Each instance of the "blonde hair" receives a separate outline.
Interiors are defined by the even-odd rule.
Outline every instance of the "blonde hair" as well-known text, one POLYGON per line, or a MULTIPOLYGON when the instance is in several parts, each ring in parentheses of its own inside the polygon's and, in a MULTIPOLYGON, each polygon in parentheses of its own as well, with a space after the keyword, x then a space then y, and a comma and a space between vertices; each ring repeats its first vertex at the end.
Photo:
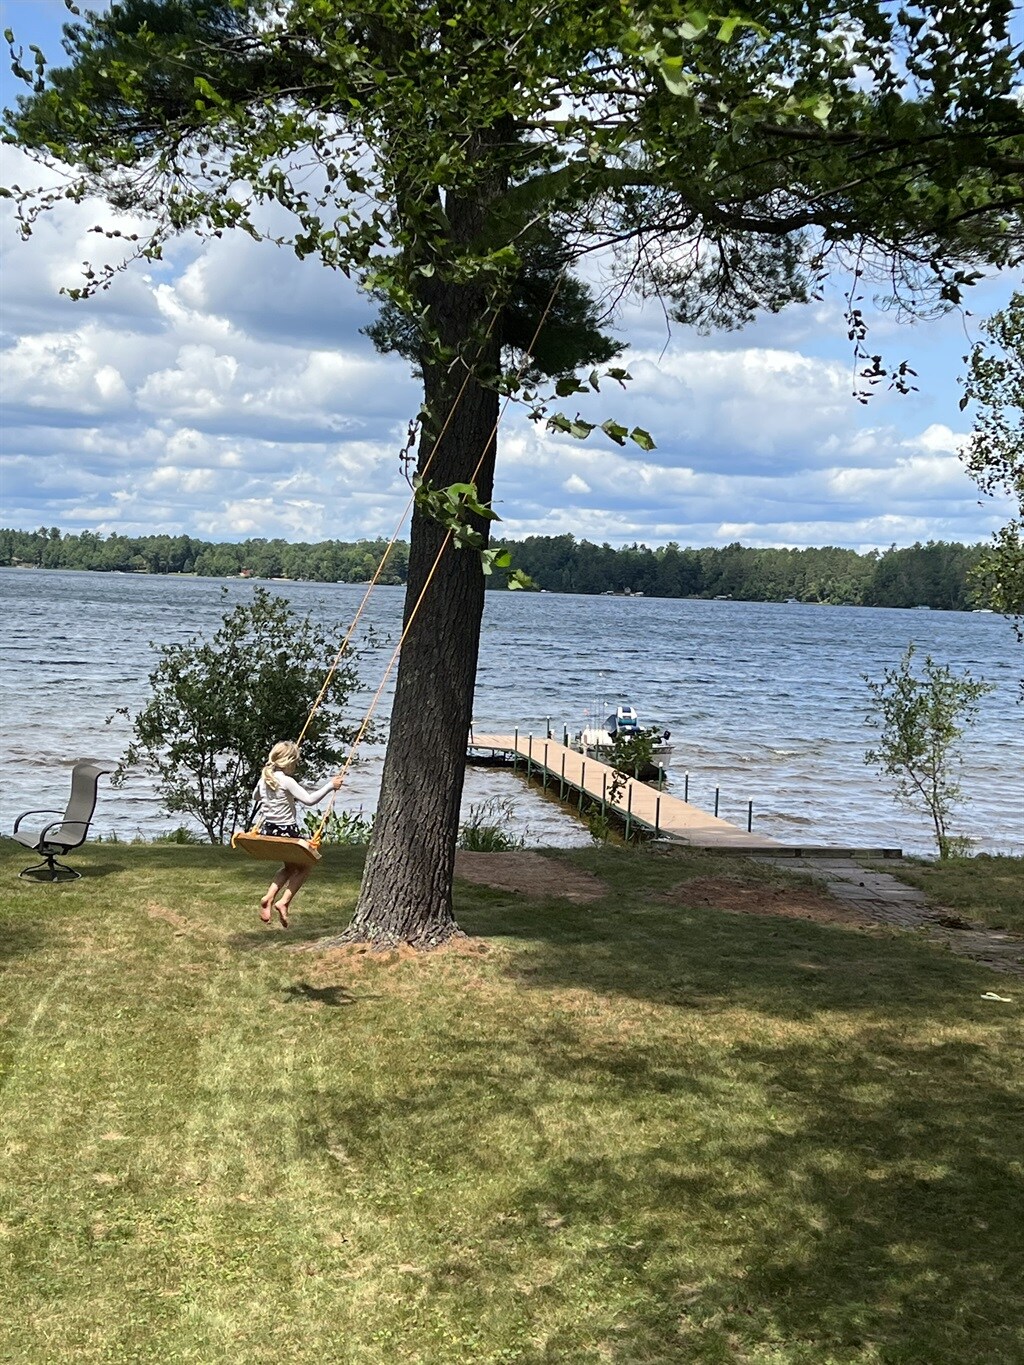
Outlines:
POLYGON ((269 790, 276 790, 278 785, 275 773, 289 768, 293 769, 297 766, 299 758, 299 747, 297 743, 292 741, 282 741, 274 745, 269 754, 267 763, 262 770, 262 777, 269 790))

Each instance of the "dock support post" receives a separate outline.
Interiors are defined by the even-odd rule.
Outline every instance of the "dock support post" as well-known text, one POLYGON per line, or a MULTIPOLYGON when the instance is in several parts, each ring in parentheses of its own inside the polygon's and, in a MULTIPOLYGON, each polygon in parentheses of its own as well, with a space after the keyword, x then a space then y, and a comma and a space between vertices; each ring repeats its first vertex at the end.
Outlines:
POLYGON ((513 762, 513 771, 515 772, 517 768, 519 734, 518 727, 516 727, 514 733, 513 762))
POLYGON ((527 774, 528 782, 532 777, 533 766, 532 751, 533 737, 532 734, 528 736, 527 757, 527 774))
POLYGON ((607 812, 607 772, 602 773, 602 797, 601 808, 602 818, 606 818, 607 812))
POLYGON ((565 764, 566 756, 564 751, 561 758, 559 796, 560 800, 565 800, 565 764))
POLYGON ((656 839, 660 837, 660 795, 656 798, 655 813, 655 837, 656 839))
POLYGON ((627 808, 625 834, 627 844, 630 841, 632 820, 632 782, 627 783, 627 808))
POLYGON ((752 831, 752 823, 753 801, 749 799, 748 804, 748 810, 747 829, 748 833, 752 831))
POLYGON ((567 727, 563 727, 563 747, 568 748, 568 732, 567 727))
POLYGON ((688 771, 685 775, 684 784, 684 802, 688 803, 689 781, 689 774, 688 771))
POLYGON ((719 801, 720 789, 716 785, 715 792, 714 815, 717 818, 719 814, 719 801))
POLYGON ((579 810, 582 811, 584 799, 585 781, 585 760, 581 764, 581 770, 579 796, 579 810))
MULTIPOLYGON (((548 782, 548 741, 545 739, 544 750, 544 754, 542 770, 543 774, 543 782, 542 780, 543 789, 546 790, 548 782)), ((550 739, 550 727, 547 734, 550 739)))

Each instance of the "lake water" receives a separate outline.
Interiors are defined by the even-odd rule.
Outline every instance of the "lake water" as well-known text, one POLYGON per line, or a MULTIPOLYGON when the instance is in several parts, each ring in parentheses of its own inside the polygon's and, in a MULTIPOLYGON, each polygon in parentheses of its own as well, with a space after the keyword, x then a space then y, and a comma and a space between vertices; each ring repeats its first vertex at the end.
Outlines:
MULTIPOLYGON (((754 801, 754 830, 790 843, 901 847, 910 854, 935 851, 926 818, 896 806, 884 781, 862 762, 873 732, 865 721, 871 703, 863 675, 878 679, 913 640, 921 653, 995 684, 964 744, 964 807, 954 831, 974 837, 981 852, 1024 852, 1024 710, 1016 703, 1023 656, 1008 622, 996 615, 716 601, 494 593, 488 596, 474 716, 478 730, 543 734, 549 720, 557 737, 629 700, 646 720, 671 730, 675 751, 669 785, 680 796, 688 772, 690 801, 711 810, 718 786, 721 818, 745 825, 748 801, 754 801)), ((150 647, 213 631, 228 607, 251 596, 253 584, 245 581, 0 569, 4 630, 0 649, 3 785, 0 789, 0 830, 9 831, 16 815, 30 808, 64 805, 69 765, 80 756, 121 757, 130 730, 123 718, 105 723, 118 706, 136 710, 146 701, 154 654, 150 647)), ((463 812, 488 800, 512 801, 515 825, 533 845, 587 843, 588 835, 575 818, 504 770, 470 768, 463 812)), ((128 839, 162 832, 180 822, 164 814, 150 781, 134 774, 120 791, 102 783, 95 830, 128 839)), ((275 583, 268 586, 341 638, 364 592, 361 586, 275 583)), ((384 749, 375 745, 351 773, 338 808, 373 810, 384 749)), ((403 589, 375 588, 365 619, 383 634, 398 638, 403 589)), ((362 665, 367 692, 353 699, 353 715, 375 688, 391 650, 381 650, 362 665)))

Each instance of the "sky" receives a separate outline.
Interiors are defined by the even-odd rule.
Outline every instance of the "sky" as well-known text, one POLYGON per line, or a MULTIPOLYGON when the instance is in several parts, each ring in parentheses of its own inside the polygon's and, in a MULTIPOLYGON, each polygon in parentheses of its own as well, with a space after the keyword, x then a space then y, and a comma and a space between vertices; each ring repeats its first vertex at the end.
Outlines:
MULTIPOLYGON (((351 540, 393 534, 408 499, 398 457, 420 393, 403 360, 380 356, 359 329, 374 319, 373 306, 344 276, 238 233, 211 243, 181 238, 158 266, 135 263, 96 298, 72 303, 59 289, 81 283, 82 262, 101 259, 106 240, 91 229, 124 224, 103 203, 64 204, 42 218, 28 242, 20 240, 7 200, 0 205, 0 525, 28 530, 44 525, 103 534, 185 533, 203 539, 351 540)), ((702 337, 666 322, 659 306, 630 306, 615 325, 632 379, 624 391, 610 383, 580 411, 591 420, 609 419, 650 430, 657 449, 618 448, 597 432, 586 443, 547 434, 510 408, 501 425, 495 503, 504 537, 563 534, 613 544, 844 546, 862 551, 929 540, 981 541, 1007 519, 1005 505, 982 498, 958 459, 971 419, 959 410, 964 359, 984 317, 1004 305, 1020 282, 1003 276, 975 288, 968 309, 925 324, 903 325, 884 310, 873 316, 870 347, 917 370, 916 393, 878 392, 863 406, 839 290, 735 332, 702 337)), ((64 0, 1 0, 2 25, 57 58, 64 0)), ((14 149, 3 148, 0 185, 37 183, 41 173, 14 149)), ((18 90, 4 63, 3 104, 18 90)))

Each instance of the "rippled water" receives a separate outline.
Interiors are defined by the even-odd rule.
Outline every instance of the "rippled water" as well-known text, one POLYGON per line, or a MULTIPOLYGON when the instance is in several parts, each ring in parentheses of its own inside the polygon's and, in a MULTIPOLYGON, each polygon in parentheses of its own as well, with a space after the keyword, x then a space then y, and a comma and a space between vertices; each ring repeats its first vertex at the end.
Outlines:
MULTIPOLYGON (((969 801, 956 827, 987 851, 1024 851, 1024 712, 1015 700, 1023 657, 1007 622, 995 615, 730 602, 495 593, 488 597, 474 716, 477 729, 543 734, 549 722, 556 735, 624 700, 672 732, 675 751, 670 787, 681 795, 688 772, 690 801, 711 809, 718 786, 721 817, 743 825, 752 799, 755 829, 787 842, 900 846, 910 853, 934 850, 927 821, 896 806, 882 780, 863 764, 869 699, 863 675, 878 679, 913 639, 921 652, 996 684, 965 744, 964 789, 969 801)), ((126 720, 105 721, 120 706, 136 709, 146 700, 154 657, 148 643, 165 643, 215 628, 227 607, 252 595, 251 582, 184 578, 0 569, 4 629, 0 658, 5 783, 0 791, 0 829, 9 830, 16 814, 31 807, 64 804, 68 766, 79 756, 120 756, 129 735, 126 720)), ((573 817, 505 771, 469 769, 464 809, 488 799, 513 800, 517 825, 533 844, 586 843, 589 837, 573 817)), ((163 814, 151 785, 136 774, 120 792, 103 785, 95 829, 127 838, 164 831, 179 821, 163 814)), ((364 591, 358 586, 273 583, 270 588, 342 635, 364 591)), ((373 810, 383 750, 373 747, 350 777, 343 806, 373 810)), ((366 619, 385 635, 398 635, 403 594, 399 588, 377 588, 366 619)), ((380 651, 363 665, 368 695, 375 687, 389 651, 380 651)))

